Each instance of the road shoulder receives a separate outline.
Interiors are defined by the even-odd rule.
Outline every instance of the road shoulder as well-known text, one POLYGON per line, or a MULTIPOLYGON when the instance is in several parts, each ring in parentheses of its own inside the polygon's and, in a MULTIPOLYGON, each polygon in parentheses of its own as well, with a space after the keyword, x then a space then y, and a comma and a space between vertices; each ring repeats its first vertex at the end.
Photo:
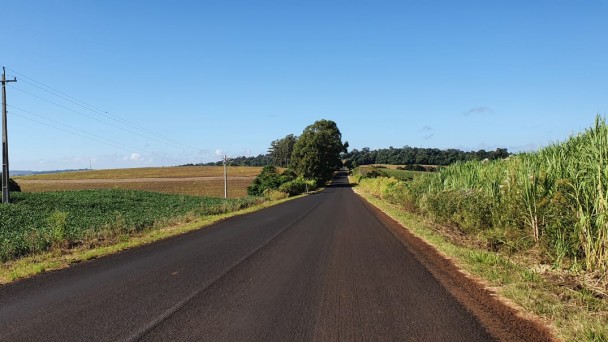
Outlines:
MULTIPOLYGON (((516 305, 502 296, 485 281, 464 269, 456 256, 450 253, 446 253, 444 248, 437 249, 439 237, 420 234, 420 229, 409 229, 417 219, 411 216, 396 215, 396 208, 369 195, 355 191, 363 201, 366 206, 383 222, 396 237, 412 251, 415 256, 433 275, 458 301, 475 315, 487 328, 489 332, 500 340, 511 341, 557 341, 549 326, 539 318, 526 312, 516 305)), ((447 243, 442 240, 441 245, 447 243)))

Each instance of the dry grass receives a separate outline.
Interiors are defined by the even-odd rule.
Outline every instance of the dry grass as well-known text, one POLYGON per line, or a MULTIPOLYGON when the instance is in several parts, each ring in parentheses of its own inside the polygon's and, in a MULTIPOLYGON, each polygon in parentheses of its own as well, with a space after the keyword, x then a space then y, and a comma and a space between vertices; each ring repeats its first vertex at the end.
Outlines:
MULTIPOLYGON (((204 196, 213 196, 220 197, 224 195, 223 166, 208 166, 200 167, 185 167, 143 168, 85 171, 29 176, 15 177, 23 192, 36 192, 114 188, 119 189, 152 191, 165 193, 204 196)), ((261 167, 229 167, 228 195, 233 198, 246 196, 248 187, 256 176, 261 172, 261 167)))
MULTIPOLYGON (((68 172, 27 176, 14 177, 15 180, 70 180, 93 179, 123 179, 146 178, 182 178, 205 177, 223 177, 223 166, 185 166, 183 167, 166 167, 114 169, 68 172)), ((229 166, 228 170, 230 176, 239 177, 256 177, 261 171, 263 167, 229 166)))

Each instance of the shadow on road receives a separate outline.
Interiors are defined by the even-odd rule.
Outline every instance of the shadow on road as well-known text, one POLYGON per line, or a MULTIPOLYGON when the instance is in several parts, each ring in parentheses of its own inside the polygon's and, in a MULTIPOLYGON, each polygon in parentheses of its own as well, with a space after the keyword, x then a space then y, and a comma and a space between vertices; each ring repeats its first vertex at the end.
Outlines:
POLYGON ((348 188, 352 186, 353 185, 349 184, 348 177, 348 173, 344 171, 340 171, 335 174, 335 175, 331 182, 328 186, 328 188, 348 188))

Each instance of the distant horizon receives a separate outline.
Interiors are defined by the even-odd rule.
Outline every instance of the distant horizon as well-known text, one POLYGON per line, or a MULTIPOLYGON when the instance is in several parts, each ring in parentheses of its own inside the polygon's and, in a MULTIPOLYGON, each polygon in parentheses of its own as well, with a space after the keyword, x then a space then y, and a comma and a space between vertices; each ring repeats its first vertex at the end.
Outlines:
MULTIPOLYGON (((136 166, 120 167, 98 168, 87 168, 43 169, 38 170, 30 169, 10 169, 11 177, 13 176, 13 172, 19 173, 24 172, 29 172, 44 173, 85 171, 106 170, 117 169, 140 168, 172 167, 177 167, 190 166, 187 164, 192 164, 192 166, 205 166, 203 164, 221 162, 222 158, 218 156, 219 159, 205 162, 198 162, 170 165, 150 165, 136 166)), ((505 147, 499 147, 492 149, 471 149, 467 150, 456 148, 444 148, 430 147, 408 146, 414 148, 423 148, 444 150, 453 149, 460 150, 466 152, 476 152, 481 150, 490 151, 496 151, 494 150, 505 147)), ((562 141, 552 142, 533 151, 513 151, 507 148, 507 151, 512 154, 536 152, 541 149, 551 144, 564 142, 568 139, 562 141)), ((409 145, 405 145, 399 147, 391 146, 375 148, 370 148, 370 150, 387 149, 391 148, 398 149, 404 148, 409 145)), ((267 155, 267 153, 261 153, 256 155, 242 156, 231 156, 231 158, 244 157, 255 157, 261 155, 267 155)), ((365 148, 369 148, 369 146, 365 146, 360 148, 348 148, 349 152, 355 149, 359 151, 365 148)), ((583 133, 582 131, 573 134, 583 133)))

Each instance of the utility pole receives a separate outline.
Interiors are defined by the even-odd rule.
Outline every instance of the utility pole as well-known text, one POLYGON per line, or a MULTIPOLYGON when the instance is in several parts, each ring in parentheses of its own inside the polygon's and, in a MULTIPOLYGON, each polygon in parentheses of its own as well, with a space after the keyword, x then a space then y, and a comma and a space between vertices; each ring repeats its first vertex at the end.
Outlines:
POLYGON ((3 66, 2 83, 2 203, 9 203, 10 199, 9 190, 9 162, 7 128, 7 121, 6 98, 6 83, 11 82, 16 82, 16 77, 12 80, 6 80, 5 68, 3 66))
POLYGON ((224 198, 227 198, 228 191, 227 180, 227 157, 225 154, 223 159, 224 173, 224 198))

